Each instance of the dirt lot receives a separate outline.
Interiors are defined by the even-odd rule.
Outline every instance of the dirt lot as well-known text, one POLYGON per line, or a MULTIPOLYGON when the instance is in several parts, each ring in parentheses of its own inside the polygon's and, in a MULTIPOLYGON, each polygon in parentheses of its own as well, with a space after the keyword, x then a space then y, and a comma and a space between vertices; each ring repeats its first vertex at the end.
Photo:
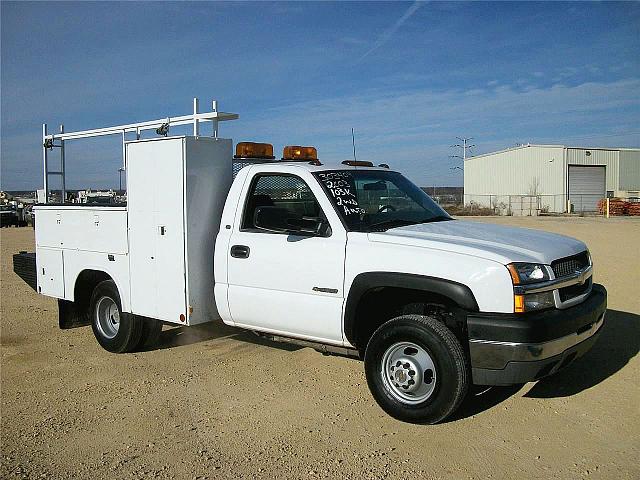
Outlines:
POLYGON ((596 265, 596 280, 609 288, 609 309, 602 337, 591 352, 551 379, 512 388, 496 388, 468 398, 454 419, 437 426, 406 425, 385 415, 371 399, 359 361, 324 356, 309 349, 275 347, 249 334, 218 324, 196 329, 175 328, 163 330, 160 348, 136 354, 114 355, 101 350, 88 327, 62 331, 57 328, 56 302, 37 295, 11 271, 11 253, 33 249, 33 231, 28 228, 1 230, 1 415, 2 441, 0 478, 302 478, 616 478, 640 478, 640 358, 638 354, 640 339, 640 219, 485 218, 476 220, 537 228, 574 236, 588 242, 596 265))

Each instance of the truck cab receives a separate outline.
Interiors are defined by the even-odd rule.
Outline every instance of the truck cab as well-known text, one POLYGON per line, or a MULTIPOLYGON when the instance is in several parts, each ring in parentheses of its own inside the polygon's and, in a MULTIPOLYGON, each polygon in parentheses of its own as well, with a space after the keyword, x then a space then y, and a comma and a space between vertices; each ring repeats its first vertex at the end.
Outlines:
MULTIPOLYGON (((560 370, 590 349, 603 328, 607 290, 592 282, 593 264, 587 246, 576 239, 544 232, 453 219, 421 189, 391 167, 359 161, 321 162, 314 147, 286 146, 281 160, 275 160, 272 145, 240 142, 232 156, 232 141, 218 138, 215 123, 213 138, 199 135, 197 121, 238 118, 215 111, 200 115, 194 107, 194 135, 165 136, 170 125, 162 120, 140 124, 158 130, 160 138, 128 140, 123 146, 128 191, 126 205, 37 205, 36 252, 14 255, 14 270, 40 293, 58 298, 61 328, 90 324, 99 343, 109 352, 124 353, 152 345, 164 323, 189 326, 217 320, 277 341, 297 343, 327 353, 363 359, 368 385, 378 405, 395 418, 414 423, 437 423, 455 412, 471 385, 506 385, 534 381, 560 370)), ((45 136, 45 149, 55 142, 96 135, 91 131, 45 136)), ((105 135, 123 130, 122 126, 104 130, 105 135)), ((188 121, 188 117, 173 117, 176 123, 188 121)))
POLYGON ((587 351, 598 336, 604 317, 607 291, 591 282, 592 264, 586 245, 572 238, 544 232, 453 219, 427 195, 397 171, 370 165, 320 165, 315 162, 284 163, 251 166, 240 171, 229 193, 216 243, 216 302, 225 323, 264 333, 273 338, 292 337, 346 349, 365 360, 369 383, 376 399, 390 414, 409 421, 425 421, 419 404, 431 404, 438 381, 460 378, 459 392, 466 391, 464 384, 505 385, 536 380, 559 370, 587 351), (434 344, 420 344, 419 330, 425 329, 434 344), (446 359, 439 356, 441 347, 449 352, 446 359))

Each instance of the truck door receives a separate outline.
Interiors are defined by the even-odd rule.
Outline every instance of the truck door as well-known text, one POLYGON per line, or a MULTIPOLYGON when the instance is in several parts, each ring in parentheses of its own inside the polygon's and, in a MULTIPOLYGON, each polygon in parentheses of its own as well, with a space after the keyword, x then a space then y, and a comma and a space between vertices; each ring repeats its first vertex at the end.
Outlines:
POLYGON ((342 344, 341 317, 342 313, 346 232, 332 209, 329 218, 325 215, 331 207, 318 184, 311 177, 308 183, 297 175, 266 173, 255 174, 244 190, 241 216, 237 214, 228 248, 228 298, 231 316, 236 325, 250 328, 336 344, 342 344), (327 217, 332 230, 324 236, 307 236, 268 232, 256 228, 253 222, 255 210, 261 206, 277 206, 308 216, 327 217))

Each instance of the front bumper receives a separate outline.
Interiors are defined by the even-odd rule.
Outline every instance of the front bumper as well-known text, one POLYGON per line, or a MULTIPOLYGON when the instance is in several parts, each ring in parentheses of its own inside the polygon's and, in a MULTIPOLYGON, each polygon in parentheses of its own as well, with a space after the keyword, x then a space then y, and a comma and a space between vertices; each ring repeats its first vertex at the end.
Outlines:
POLYGON ((600 333, 604 320, 607 298, 606 289, 601 285, 594 284, 591 294, 580 304, 566 309, 557 309, 521 314, 490 314, 474 313, 468 315, 469 348, 472 370, 473 383, 481 385, 507 385, 534 381, 556 372, 584 354, 592 347, 600 333))

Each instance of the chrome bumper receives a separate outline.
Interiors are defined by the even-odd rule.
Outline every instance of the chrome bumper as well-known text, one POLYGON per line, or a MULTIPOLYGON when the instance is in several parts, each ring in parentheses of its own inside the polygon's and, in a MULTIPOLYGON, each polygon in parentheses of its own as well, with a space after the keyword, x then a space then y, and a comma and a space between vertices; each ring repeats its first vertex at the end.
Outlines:
POLYGON ((604 314, 603 312, 595 323, 585 330, 577 332, 549 341, 537 343, 506 342, 481 339, 470 339, 469 344, 471 364, 476 368, 490 369, 495 370, 504 369, 509 362, 528 362, 544 360, 559 355, 596 334, 604 323, 604 314))

